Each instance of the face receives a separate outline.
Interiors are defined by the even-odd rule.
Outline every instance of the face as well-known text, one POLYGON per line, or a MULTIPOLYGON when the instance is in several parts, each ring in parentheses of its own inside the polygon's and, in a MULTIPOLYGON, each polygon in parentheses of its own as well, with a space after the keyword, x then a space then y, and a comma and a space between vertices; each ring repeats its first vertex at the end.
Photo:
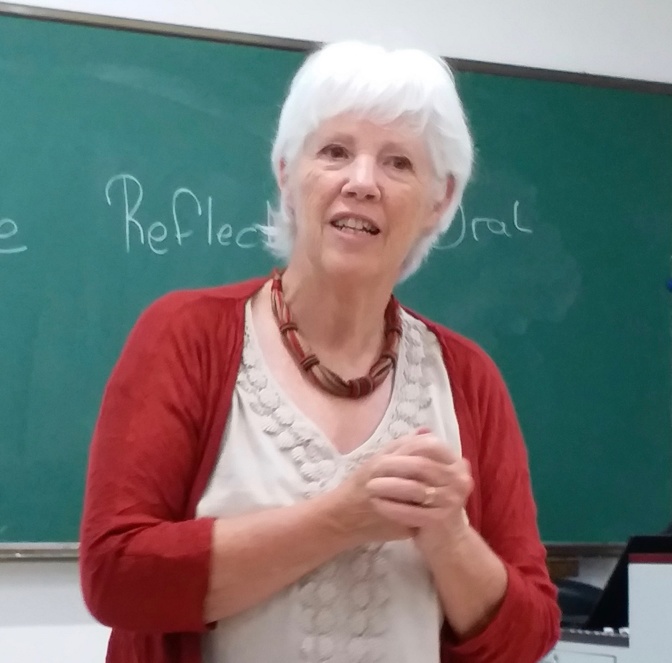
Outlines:
POLYGON ((452 178, 442 184, 438 183, 423 138, 401 121, 385 125, 347 113, 327 120, 307 139, 300 155, 291 169, 281 166, 279 185, 297 224, 297 235, 292 260, 307 260, 311 268, 327 272, 333 276, 365 278, 380 277, 396 283, 403 263, 410 250, 422 236, 432 232, 449 203, 452 192, 452 178))

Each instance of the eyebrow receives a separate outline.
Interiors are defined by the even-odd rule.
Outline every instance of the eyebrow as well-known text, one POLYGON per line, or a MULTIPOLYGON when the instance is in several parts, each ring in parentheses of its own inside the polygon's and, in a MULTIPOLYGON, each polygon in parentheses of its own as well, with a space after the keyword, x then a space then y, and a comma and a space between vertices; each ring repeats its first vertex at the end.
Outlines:
POLYGON ((409 156, 411 155, 413 151, 407 148, 401 144, 394 141, 387 141, 383 147, 383 151, 399 152, 404 155, 409 156))
MULTIPOLYGON (((356 141, 352 134, 341 132, 325 135, 320 142, 323 143, 329 143, 333 142, 351 145, 356 141)), ((405 147, 400 143, 395 141, 388 141, 382 144, 381 152, 398 152, 406 156, 411 156, 412 150, 405 147)))
POLYGON ((341 132, 337 132, 339 133, 328 134, 321 138, 320 142, 325 143, 334 142, 343 143, 347 143, 352 144, 354 141, 354 136, 351 134, 341 132))

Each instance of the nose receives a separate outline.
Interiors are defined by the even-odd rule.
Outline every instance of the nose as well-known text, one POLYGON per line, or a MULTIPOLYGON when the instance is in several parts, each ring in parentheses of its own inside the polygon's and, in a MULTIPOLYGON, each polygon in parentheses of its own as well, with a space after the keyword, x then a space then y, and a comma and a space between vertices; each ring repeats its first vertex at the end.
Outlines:
POLYGON ((355 158, 351 162, 346 173, 346 180, 343 187, 343 194, 350 197, 362 200, 376 201, 380 199, 380 190, 377 175, 377 169, 375 159, 367 155, 360 155, 355 158))

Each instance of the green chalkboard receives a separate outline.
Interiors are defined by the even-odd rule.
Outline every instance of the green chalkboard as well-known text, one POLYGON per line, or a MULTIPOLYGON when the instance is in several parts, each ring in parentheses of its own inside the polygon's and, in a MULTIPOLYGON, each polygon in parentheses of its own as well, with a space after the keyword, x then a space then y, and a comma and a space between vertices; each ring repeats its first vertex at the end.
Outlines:
MULTIPOLYGON (((232 281, 267 272, 271 266, 253 224, 263 221, 275 191, 269 168, 269 152, 278 110, 289 80, 304 55, 296 51, 4 16, 0 18, 0 542, 76 541, 88 445, 104 383, 128 331, 142 308, 165 291, 232 281)), ((543 538, 547 541, 619 542, 635 531, 655 531, 672 517, 672 408, 671 295, 666 289, 672 250, 672 96, 480 73, 461 73, 458 78, 478 147, 477 171, 457 221, 421 273, 399 288, 405 303, 479 341, 496 359, 511 389, 527 440, 543 538)))

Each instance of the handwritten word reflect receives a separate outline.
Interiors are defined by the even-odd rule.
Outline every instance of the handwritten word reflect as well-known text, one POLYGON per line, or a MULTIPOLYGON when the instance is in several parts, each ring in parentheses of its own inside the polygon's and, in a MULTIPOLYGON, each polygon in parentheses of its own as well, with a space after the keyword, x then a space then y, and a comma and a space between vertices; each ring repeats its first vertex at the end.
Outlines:
POLYGON ((8 218, 0 219, 0 255, 15 254, 21 253, 26 251, 28 247, 20 243, 17 237, 19 230, 17 223, 13 220, 8 218))
POLYGON ((135 176, 126 173, 113 176, 107 183, 105 189, 106 200, 109 206, 113 206, 113 190, 119 191, 123 204, 124 226, 126 252, 130 253, 132 247, 135 243, 148 247, 155 255, 164 255, 169 251, 170 243, 181 247, 192 241, 198 240, 206 242, 209 247, 215 244, 223 247, 234 246, 243 249, 252 249, 259 245, 258 230, 253 226, 247 226, 237 230, 231 225, 227 223, 216 226, 213 219, 213 199, 208 195, 205 206, 192 190, 181 186, 172 193, 171 208, 171 221, 167 224, 160 221, 154 221, 148 225, 140 220, 139 215, 144 196, 144 191, 141 183, 135 176), (194 217, 205 220, 200 227, 193 228, 194 217), (191 225, 187 218, 192 219, 191 225))
POLYGON ((459 227, 459 233, 458 238, 449 243, 439 245, 435 248, 442 249, 452 249, 456 248, 464 242, 468 231, 475 242, 480 240, 483 231, 489 232, 490 234, 504 236, 512 238, 512 232, 519 233, 532 234, 533 230, 522 225, 519 216, 519 201, 515 200, 513 207, 513 217, 509 224, 504 221, 488 217, 473 217, 468 223, 463 206, 459 207, 458 211, 451 227, 459 227))

